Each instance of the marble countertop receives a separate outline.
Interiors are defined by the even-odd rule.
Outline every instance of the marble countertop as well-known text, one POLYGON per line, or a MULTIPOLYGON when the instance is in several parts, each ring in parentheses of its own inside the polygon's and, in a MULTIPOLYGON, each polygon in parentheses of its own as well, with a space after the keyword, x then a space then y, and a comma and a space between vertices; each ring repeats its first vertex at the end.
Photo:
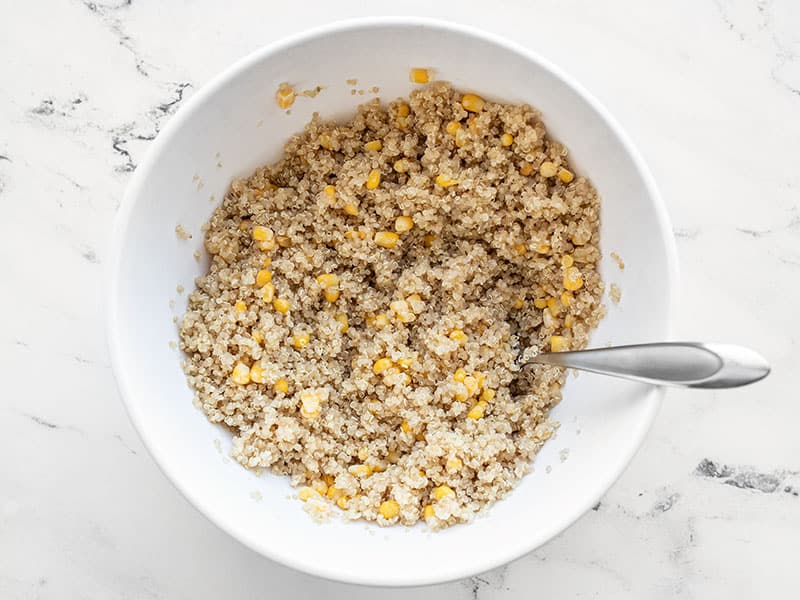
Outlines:
POLYGON ((514 0, 496 3, 492 11, 476 0, 392 3, 348 1, 299 3, 126 0, 56 0, 5 3, 0 13, 0 266, 4 275, 0 305, 0 359, 5 377, 0 405, 0 596, 5 599, 62 598, 433 598, 437 600, 513 598, 749 598, 797 592, 797 560, 800 555, 800 404, 792 377, 800 358, 800 167, 800 5, 792 0, 684 0, 668 3, 514 0), (101 301, 111 225, 126 183, 154 136, 184 100, 233 60, 280 36, 340 18, 400 11, 475 24, 529 46, 562 66, 599 97, 623 124, 651 166, 673 218, 682 268, 676 337, 737 342, 762 351, 773 364, 773 374, 758 386, 722 392, 671 391, 641 452, 599 504, 554 541, 510 565, 461 582, 414 590, 377 590, 330 583, 277 566, 239 545, 196 512, 161 474, 132 429, 118 395, 105 346, 101 301))

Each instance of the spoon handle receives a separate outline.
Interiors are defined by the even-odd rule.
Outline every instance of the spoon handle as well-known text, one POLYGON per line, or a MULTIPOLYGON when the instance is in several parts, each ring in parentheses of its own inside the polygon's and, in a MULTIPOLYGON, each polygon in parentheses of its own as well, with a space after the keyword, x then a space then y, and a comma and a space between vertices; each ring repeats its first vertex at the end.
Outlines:
POLYGON ((762 379, 770 373, 770 366, 762 356, 751 350, 740 346, 713 343, 677 342, 666 342, 623 346, 595 349, 539 354, 526 362, 565 367, 614 376, 651 384, 703 388, 725 388, 742 386, 762 379))

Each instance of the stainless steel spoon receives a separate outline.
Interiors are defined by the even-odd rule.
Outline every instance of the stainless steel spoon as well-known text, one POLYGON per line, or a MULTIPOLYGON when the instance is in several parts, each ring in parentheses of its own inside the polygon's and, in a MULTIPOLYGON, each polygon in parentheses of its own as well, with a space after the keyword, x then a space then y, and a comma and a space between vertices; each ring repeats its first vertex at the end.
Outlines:
POLYGON ((761 380, 769 374, 770 366, 762 356, 751 350, 740 346, 714 343, 668 342, 539 354, 521 361, 521 366, 534 363, 566 367, 653 384, 699 388, 725 388, 742 386, 761 380))

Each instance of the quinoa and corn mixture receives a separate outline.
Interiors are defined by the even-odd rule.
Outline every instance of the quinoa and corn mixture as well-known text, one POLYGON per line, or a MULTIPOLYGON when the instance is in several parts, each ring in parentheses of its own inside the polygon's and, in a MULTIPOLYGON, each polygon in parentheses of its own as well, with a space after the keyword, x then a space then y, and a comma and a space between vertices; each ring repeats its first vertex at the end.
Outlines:
POLYGON ((234 183, 205 228, 205 244, 212 260, 209 272, 197 280, 179 330, 186 374, 209 421, 225 424, 234 434, 233 455, 245 467, 288 475, 307 511, 319 519, 335 511, 386 525, 426 522, 435 529, 467 520, 511 490, 530 468, 532 458, 556 429, 547 411, 559 401, 565 374, 552 366, 514 367, 520 348, 554 351, 581 348, 602 315, 598 241, 599 199, 592 185, 568 166, 566 147, 548 138, 538 112, 528 106, 503 105, 435 83, 387 106, 376 100, 363 104, 347 124, 325 122, 317 116, 287 143, 282 160, 234 183))

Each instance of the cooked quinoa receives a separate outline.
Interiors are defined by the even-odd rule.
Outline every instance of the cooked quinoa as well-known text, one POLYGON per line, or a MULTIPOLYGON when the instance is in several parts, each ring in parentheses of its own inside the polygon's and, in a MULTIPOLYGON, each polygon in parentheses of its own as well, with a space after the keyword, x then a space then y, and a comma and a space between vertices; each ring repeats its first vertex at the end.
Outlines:
POLYGON ((466 521, 511 490, 530 468, 532 458, 556 429, 547 412, 560 398, 564 373, 545 365, 515 369, 519 349, 559 350, 585 347, 589 332, 602 316, 599 239, 599 199, 592 185, 567 164, 567 148, 548 137, 539 113, 529 106, 494 103, 437 82, 387 106, 376 100, 363 104, 347 124, 328 123, 315 116, 303 132, 289 139, 282 159, 233 184, 205 228, 205 244, 212 261, 208 273, 198 279, 179 329, 186 374, 209 421, 226 425, 233 433, 233 456, 245 467, 288 475, 308 511, 320 517, 334 511, 386 525, 424 521, 436 528, 466 521))

